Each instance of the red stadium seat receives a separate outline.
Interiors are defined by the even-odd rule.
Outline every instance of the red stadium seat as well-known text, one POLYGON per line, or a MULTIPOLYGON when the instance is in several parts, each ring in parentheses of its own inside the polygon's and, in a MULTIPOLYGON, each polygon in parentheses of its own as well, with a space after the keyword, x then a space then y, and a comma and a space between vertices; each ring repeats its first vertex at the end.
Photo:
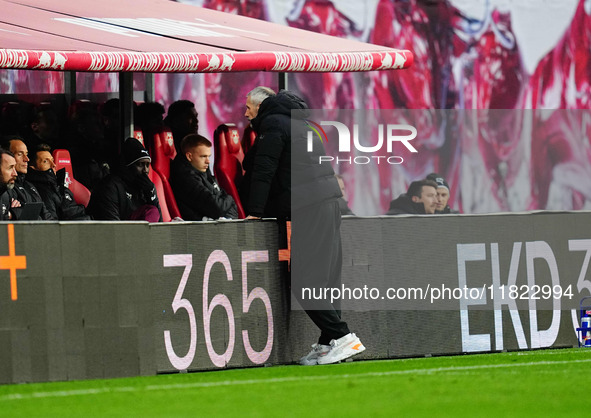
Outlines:
POLYGON ((250 148, 251 148, 255 141, 256 137, 256 133, 253 129, 249 124, 245 129, 243 134, 242 141, 242 147, 244 154, 246 154, 250 148))
POLYGON ((170 175, 170 163, 176 156, 176 150, 174 146, 173 136, 171 131, 167 129, 163 129, 154 133, 149 151, 153 160, 152 165, 159 173, 168 179, 170 175))
POLYGON ((170 163, 176 156, 176 151, 174 145, 172 134, 167 128, 154 133, 151 137, 151 141, 148 141, 148 150, 152 159, 152 167, 159 175, 161 179, 164 194, 169 211, 172 218, 181 217, 180 211, 177 204, 171 187, 169 182, 170 172, 170 163))
POLYGON ((150 180, 154 183, 156 190, 160 206, 162 217, 163 222, 170 222, 172 219, 167 202, 165 192, 164 193, 163 181, 160 175, 150 166, 149 176, 150 180))
POLYGON ((74 178, 71 160, 69 151, 64 149, 55 149, 53 152, 53 156, 56 166, 56 171, 63 168, 66 168, 66 175, 65 179, 66 185, 72 192, 77 203, 82 204, 86 207, 89 203, 91 192, 81 183, 74 178))
POLYGON ((215 155, 214 170, 214 174, 219 184, 227 193, 233 197, 237 205, 239 218, 244 219, 245 213, 240 200, 237 187, 243 175, 242 162, 244 155, 241 145, 239 132, 234 124, 221 124, 214 132, 214 151, 215 155))
POLYGON ((146 146, 144 139, 143 132, 140 130, 134 130, 134 138, 138 140, 145 148, 146 146))

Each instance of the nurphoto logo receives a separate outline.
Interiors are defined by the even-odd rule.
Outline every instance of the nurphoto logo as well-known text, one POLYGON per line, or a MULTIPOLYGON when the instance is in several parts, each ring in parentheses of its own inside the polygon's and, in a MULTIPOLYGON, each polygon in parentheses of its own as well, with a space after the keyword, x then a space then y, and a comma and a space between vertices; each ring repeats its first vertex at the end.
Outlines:
POLYGON ((362 155, 350 156, 352 155, 342 156, 320 155, 318 163, 334 162, 338 164, 346 164, 365 165, 372 162, 398 165, 404 162, 403 156, 391 155, 401 143, 410 153, 418 153, 417 149, 410 143, 417 135, 417 130, 414 126, 407 124, 377 124, 377 141, 372 145, 363 145, 360 140, 359 130, 359 124, 354 123, 352 136, 350 130, 344 123, 335 121, 322 121, 318 123, 308 120, 306 121, 310 129, 307 133, 307 152, 314 152, 314 139, 315 135, 324 144, 328 143, 328 137, 323 126, 331 126, 337 129, 338 135, 338 152, 350 154, 353 146, 357 154, 362 153, 362 155), (385 144, 386 154, 383 150, 385 144))

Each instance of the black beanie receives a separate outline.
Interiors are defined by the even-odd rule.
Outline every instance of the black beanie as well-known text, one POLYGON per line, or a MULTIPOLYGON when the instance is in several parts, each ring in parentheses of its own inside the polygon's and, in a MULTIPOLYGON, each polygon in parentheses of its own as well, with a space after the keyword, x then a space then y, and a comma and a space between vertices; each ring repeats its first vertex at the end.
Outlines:
POLYGON ((440 175, 436 173, 430 173, 426 178, 426 179, 434 181, 437 183, 438 187, 443 187, 447 188, 448 191, 451 191, 449 186, 445 179, 440 175))
POLYGON ((148 152, 138 140, 130 137, 126 139, 122 147, 122 152, 124 164, 127 166, 129 166, 142 159, 148 159, 151 163, 151 159, 148 152))

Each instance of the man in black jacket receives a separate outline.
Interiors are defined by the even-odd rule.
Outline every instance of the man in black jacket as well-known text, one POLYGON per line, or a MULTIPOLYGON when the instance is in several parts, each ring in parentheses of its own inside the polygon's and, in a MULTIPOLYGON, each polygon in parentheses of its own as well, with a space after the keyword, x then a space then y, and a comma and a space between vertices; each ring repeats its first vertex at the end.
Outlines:
MULTIPOLYGON (((16 170, 18 175, 15 182, 15 186, 11 193, 12 196, 23 204, 37 202, 42 203, 41 211, 38 220, 58 220, 47 209, 38 191, 32 183, 26 180, 28 169, 28 149, 23 139, 18 136, 13 135, 4 138, 3 145, 8 150, 14 155, 16 162, 16 170)), ((20 215, 20 209, 15 209, 17 220, 20 215)))
MULTIPOLYGON (((238 186, 238 190, 241 201, 244 207, 248 210, 247 206, 250 198, 250 188, 254 162, 254 159, 257 152, 257 144, 256 139, 245 155, 242 164, 244 172, 242 180, 238 186)), ((256 117, 261 104, 267 98, 276 94, 272 89, 264 86, 258 86, 248 93, 246 100, 245 112, 245 116, 251 123, 256 117)))
POLYGON ((162 220, 159 203, 155 187, 148 177, 151 159, 147 151, 136 138, 127 138, 122 147, 123 165, 118 175, 112 174, 103 179, 93 192, 87 209, 89 214, 96 220, 144 220, 150 222, 158 222, 162 220))
POLYGON ((292 94, 285 92, 279 97, 275 95, 270 95, 257 106, 249 106, 252 101, 251 96, 257 95, 257 90, 265 87, 258 87, 247 95, 247 117, 252 117, 251 126, 257 134, 254 147, 250 150, 245 158, 247 162, 245 168, 246 172, 244 181, 248 182, 248 192, 242 204, 246 204, 247 219, 256 219, 262 217, 274 217, 280 219, 289 219, 291 210, 291 127, 290 120, 292 105, 297 109, 302 109, 301 104, 307 108, 304 102, 298 103, 292 102, 292 94))
POLYGON ((438 200, 437 191, 437 185, 434 181, 426 179, 412 182, 409 186, 406 194, 403 194, 390 202, 390 207, 386 215, 415 214, 423 215, 428 214, 435 214, 438 200))
POLYGON ((46 144, 39 144, 31 156, 27 178, 37 189, 44 202, 47 209, 55 219, 64 220, 90 220, 91 218, 86 213, 84 206, 75 202, 73 194, 65 184, 65 167, 55 173, 56 166, 52 155, 50 146, 46 144))
POLYGON ((14 210, 19 208, 21 205, 19 201, 12 197, 10 193, 13 190, 17 176, 16 168, 16 161, 13 154, 6 149, 0 148, 0 220, 14 220, 16 217, 14 210))
POLYGON ((326 299, 306 299, 305 294, 306 289, 340 288, 341 281, 342 253, 340 231, 341 218, 338 198, 342 196, 335 174, 330 164, 318 165, 318 156, 326 153, 322 144, 317 138, 313 144, 313 152, 308 151, 308 133, 310 129, 305 119, 309 113, 306 103, 299 97, 288 91, 282 91, 263 100, 251 121, 253 129, 257 132, 256 149, 250 174, 250 192, 247 204, 248 219, 257 219, 262 216, 275 217, 281 220, 291 219, 291 290, 301 306, 320 330, 320 336, 310 352, 299 360, 301 365, 311 365, 335 363, 362 352, 365 348, 357 336, 349 330, 347 323, 341 319, 340 304, 326 299))
POLYGON ((183 138, 180 145, 181 151, 171 163, 171 170, 170 181, 179 209, 184 220, 202 220, 206 218, 216 219, 220 218, 233 219, 238 218, 237 206, 232 197, 220 188, 209 169, 212 143, 206 138, 197 134, 190 134, 183 138))

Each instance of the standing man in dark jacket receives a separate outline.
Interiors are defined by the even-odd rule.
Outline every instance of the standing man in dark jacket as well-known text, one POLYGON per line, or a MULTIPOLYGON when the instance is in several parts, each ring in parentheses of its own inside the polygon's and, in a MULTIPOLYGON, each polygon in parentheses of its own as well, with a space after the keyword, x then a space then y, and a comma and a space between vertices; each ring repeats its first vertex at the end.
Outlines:
POLYGON ((90 220, 91 218, 86 213, 84 206, 76 203, 72 193, 65 184, 65 167, 55 173, 56 166, 52 155, 50 146, 46 144, 39 144, 31 156, 27 178, 37 189, 44 202, 47 209, 55 219, 64 220, 90 220))
MULTIPOLYGON (((242 180, 238 186, 238 189, 241 201, 246 210, 248 211, 248 204, 250 196, 250 189, 252 177, 252 170, 254 163, 254 159, 257 152, 257 144, 256 140, 248 150, 244 157, 242 164, 244 172, 242 180)), ((251 123, 252 128, 252 122, 256 117, 261 104, 267 98, 276 94, 270 87, 259 86, 247 94, 245 116, 251 123)))
POLYGON ((238 219, 237 205, 231 196, 221 189, 209 169, 212 143, 206 138, 197 134, 190 134, 183 138, 180 145, 181 151, 171 163, 171 169, 170 182, 183 219, 188 220, 203 220, 204 217, 214 219, 222 218, 231 219, 238 219))
POLYGON ((97 220, 144 220, 150 222, 158 222, 162 220, 159 203, 155 187, 148 177, 151 159, 147 151, 136 138, 128 138, 122 146, 123 166, 120 171, 119 175, 111 174, 102 181, 92 193, 88 208, 88 212, 97 220))
MULTIPOLYGON (((340 305, 327 299, 317 300, 305 299, 304 290, 315 288, 340 288, 341 280, 342 254, 340 231, 341 218, 338 200, 342 195, 331 164, 318 164, 318 156, 325 153, 322 143, 317 139, 313 142, 313 151, 309 153, 307 133, 310 129, 305 119, 309 113, 306 103, 299 97, 288 91, 282 91, 276 95, 269 96, 261 103, 251 123, 257 135, 256 148, 250 178, 250 193, 247 206, 248 219, 257 219, 263 216, 291 219, 291 258, 292 292, 305 311, 321 332, 317 343, 313 344, 310 352, 299 360, 302 365, 311 365, 335 363, 362 352, 365 348, 357 336, 349 330, 347 323, 341 319, 340 305)), ((247 95, 247 108, 250 95, 255 93, 256 89, 247 95)))

